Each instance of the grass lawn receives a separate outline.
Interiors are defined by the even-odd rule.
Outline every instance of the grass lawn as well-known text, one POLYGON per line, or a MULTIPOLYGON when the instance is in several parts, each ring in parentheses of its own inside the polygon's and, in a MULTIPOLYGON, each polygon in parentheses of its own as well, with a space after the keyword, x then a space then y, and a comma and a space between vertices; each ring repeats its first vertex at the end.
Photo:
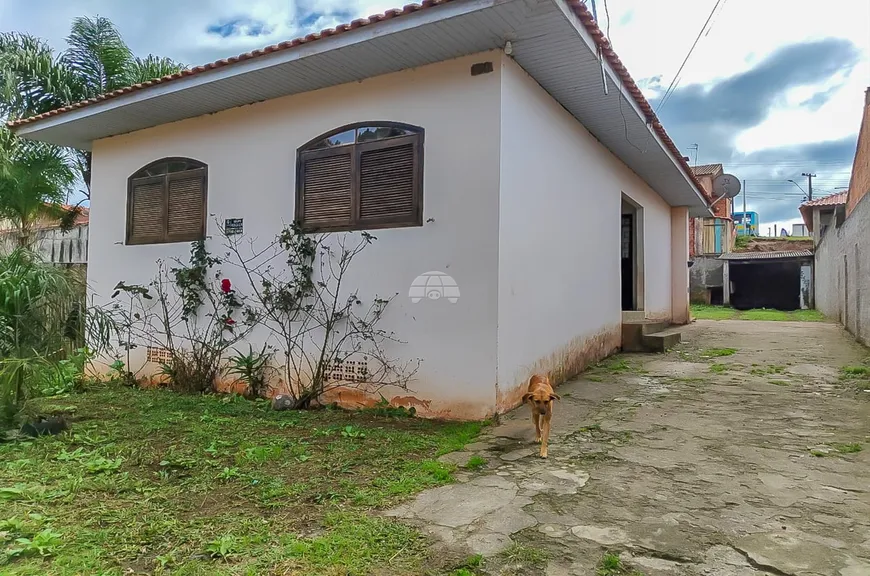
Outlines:
POLYGON ((692 304, 691 309, 692 316, 696 319, 719 320, 728 320, 732 319, 743 320, 823 322, 827 319, 818 310, 799 310, 787 312, 769 309, 756 309, 741 311, 729 307, 692 304))
POLYGON ((429 557, 427 542, 416 530, 374 513, 423 489, 452 481, 452 468, 434 460, 441 454, 459 449, 479 433, 481 423, 449 423, 329 410, 310 412, 272 412, 267 403, 212 396, 185 396, 166 391, 145 391, 102 386, 82 394, 41 400, 36 404, 43 414, 57 409, 74 413, 76 419, 69 432, 28 442, 0 443, 0 573, 7 575, 142 574, 205 575, 239 574, 268 575, 446 574, 451 572, 450 559, 429 557))

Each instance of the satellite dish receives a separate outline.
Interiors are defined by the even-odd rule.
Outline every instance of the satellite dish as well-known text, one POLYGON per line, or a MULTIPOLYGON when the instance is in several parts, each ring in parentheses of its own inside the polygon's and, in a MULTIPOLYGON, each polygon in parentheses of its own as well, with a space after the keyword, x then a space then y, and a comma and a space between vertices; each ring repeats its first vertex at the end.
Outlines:
POLYGON ((730 174, 722 174, 713 181, 713 191, 716 198, 734 198, 740 193, 741 189, 740 181, 734 176, 730 174))

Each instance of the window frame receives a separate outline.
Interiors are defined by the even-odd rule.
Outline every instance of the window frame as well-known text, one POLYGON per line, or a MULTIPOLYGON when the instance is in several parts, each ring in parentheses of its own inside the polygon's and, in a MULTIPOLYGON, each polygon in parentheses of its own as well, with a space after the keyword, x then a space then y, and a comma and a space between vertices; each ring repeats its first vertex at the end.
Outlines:
POLYGON ((205 239, 207 231, 208 177, 208 164, 193 158, 172 156, 159 159, 151 162, 141 167, 127 178, 127 200, 125 238, 125 245, 145 245, 164 244, 196 241, 205 239), (169 236, 169 182, 180 177, 177 175, 200 170, 203 176, 202 201, 202 227, 200 231, 190 234, 169 236), (158 238, 142 238, 136 239, 132 238, 134 209, 133 194, 134 181, 150 180, 155 182, 162 180, 163 187, 162 194, 162 204, 163 228, 162 235, 158 238), (151 176, 145 173, 150 169, 163 163, 170 165, 178 162, 183 162, 193 166, 180 171, 170 172, 168 165, 165 173, 151 176))
POLYGON ((419 126, 393 121, 364 121, 347 124, 318 135, 296 149, 296 171, 294 221, 307 233, 372 230, 377 229, 423 227, 423 190, 425 129, 419 126), (390 216, 366 219, 360 218, 360 153, 367 151, 401 146, 408 143, 415 144, 412 198, 413 212, 411 216, 390 216), (347 154, 349 149, 351 160, 351 193, 350 206, 351 214, 349 223, 330 225, 306 225, 304 211, 304 172, 305 160, 347 154), (353 143, 321 148, 311 147, 325 139, 341 133, 366 127, 395 128, 410 132, 409 134, 358 143, 356 134, 353 143))

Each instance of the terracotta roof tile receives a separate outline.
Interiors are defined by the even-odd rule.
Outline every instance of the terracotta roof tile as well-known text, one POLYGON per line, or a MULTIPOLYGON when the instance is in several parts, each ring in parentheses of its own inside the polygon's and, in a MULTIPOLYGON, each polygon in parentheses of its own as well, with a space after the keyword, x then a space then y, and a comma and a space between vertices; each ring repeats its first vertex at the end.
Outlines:
POLYGON ((709 175, 713 175, 723 171, 723 166, 720 162, 716 164, 695 165, 692 169, 693 173, 697 176, 709 175))
MULTIPOLYGON (((8 122, 7 125, 12 128, 75 110, 153 86, 165 84, 178 79, 220 68, 278 51, 286 50, 324 38, 393 18, 457 1, 458 0, 423 0, 421 4, 409 4, 400 9, 394 9, 364 18, 357 19, 348 24, 344 24, 299 38, 269 46, 233 57, 220 60, 115 91, 31 117, 8 122)), ((613 49, 611 44, 599 27, 590 11, 581 0, 565 0, 597 44, 600 54, 610 65, 622 80, 627 91, 639 106, 647 122, 679 162, 685 174, 695 185, 700 193, 708 202, 712 200, 706 193, 685 158, 671 139, 658 119, 653 109, 613 49)))
POLYGON ((833 206, 846 204, 848 192, 844 191, 805 202, 801 206, 811 207, 824 206, 833 206))
POLYGON ((813 233, 813 222, 812 209, 819 207, 834 207, 842 205, 846 205, 848 196, 848 191, 844 191, 802 203, 799 207, 799 211, 806 226, 809 231, 813 233))

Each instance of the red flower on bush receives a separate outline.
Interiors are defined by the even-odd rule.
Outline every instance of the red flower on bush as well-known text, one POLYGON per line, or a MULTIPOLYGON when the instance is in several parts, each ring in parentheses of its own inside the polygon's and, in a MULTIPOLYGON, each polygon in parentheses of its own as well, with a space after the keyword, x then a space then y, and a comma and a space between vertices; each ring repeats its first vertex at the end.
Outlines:
POLYGON ((225 278, 221 280, 221 290, 224 294, 228 294, 232 289, 231 282, 230 280, 225 278))
POLYGON ((228 318, 225 319, 225 324, 231 326, 235 324, 236 323, 234 319, 228 317, 228 318))

